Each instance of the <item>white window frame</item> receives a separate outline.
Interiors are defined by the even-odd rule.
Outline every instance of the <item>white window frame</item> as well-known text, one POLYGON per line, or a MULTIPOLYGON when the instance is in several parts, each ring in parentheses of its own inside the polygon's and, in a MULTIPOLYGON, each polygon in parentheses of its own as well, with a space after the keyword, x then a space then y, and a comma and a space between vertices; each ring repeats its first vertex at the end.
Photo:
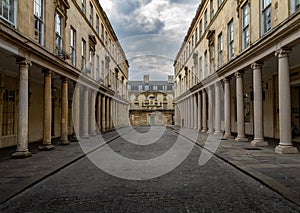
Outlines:
POLYGON ((199 58, 199 80, 201 81, 202 80, 203 70, 203 59, 201 55, 199 58))
POLYGON ((91 75, 92 77, 94 73, 94 51, 90 46, 89 51, 89 62, 90 70, 89 71, 91 72, 89 72, 91 75))
POLYGON ((208 73, 208 63, 207 50, 204 52, 204 75, 203 73, 204 78, 207 77, 208 73))
POLYGON ((74 66, 76 66, 76 32, 74 28, 72 26, 70 29, 70 48, 71 64, 74 66))
POLYGON ((295 12, 300 9, 300 0, 290 0, 290 12, 291 14, 295 12))
POLYGON ((99 26, 100 20, 98 14, 96 14, 96 32, 98 36, 99 34, 99 26))
POLYGON ((86 41, 83 39, 82 38, 81 45, 81 70, 84 71, 86 70, 86 41))
POLYGON ((212 20, 215 14, 214 13, 214 0, 210 0, 210 9, 211 11, 210 16, 210 20, 212 20))
POLYGON ((204 13, 204 30, 206 30, 208 26, 208 21, 207 8, 204 13))
POLYGON ((63 53, 62 52, 63 34, 63 16, 57 11, 56 10, 55 19, 55 43, 56 49, 57 49, 59 54, 63 53))
POLYGON ((222 5, 223 1, 222 0, 218 0, 218 8, 222 5))
POLYGON ((42 45, 44 45, 44 0, 34 0, 34 33, 37 38, 38 42, 42 45))
POLYGON ((211 64, 210 69, 211 73, 214 73, 215 71, 215 46, 213 42, 210 46, 210 66, 211 64))
POLYGON ((223 42, 222 31, 218 36, 218 68, 220 68, 223 64, 223 42))
POLYGON ((233 58, 234 54, 234 29, 233 20, 231 20, 228 24, 228 58, 229 60, 233 58))
POLYGON ((202 18, 199 23, 199 34, 200 40, 202 38, 203 34, 203 25, 202 18))
POLYGON ((246 2, 242 8, 242 50, 246 49, 250 44, 250 7, 249 2, 246 2))
POLYGON ((90 23, 93 27, 93 14, 94 8, 92 2, 90 2, 90 23))
POLYGON ((100 70, 100 58, 98 54, 96 56, 96 80, 99 81, 99 79, 100 73, 98 72, 100 72, 99 68, 100 70))
POLYGON ((2 19, 16 27, 17 23, 17 0, 12 0, 12 4, 6 5, 6 4, 3 4, 3 0, 1 0, 2 4, 1 7, 2 5, 0 16, 2 19), (4 14, 4 10, 5 12, 7 9, 7 14, 4 14), (6 8, 5 5, 7 6, 6 8), (14 12, 11 12, 12 11, 14 12))
POLYGON ((105 68, 105 64, 103 60, 101 62, 101 73, 100 78, 103 82, 104 78, 105 68))
POLYGON ((261 0, 261 29, 263 35, 272 29, 272 0, 261 0))
POLYGON ((81 9, 84 14, 86 14, 86 4, 85 0, 81 0, 81 9))

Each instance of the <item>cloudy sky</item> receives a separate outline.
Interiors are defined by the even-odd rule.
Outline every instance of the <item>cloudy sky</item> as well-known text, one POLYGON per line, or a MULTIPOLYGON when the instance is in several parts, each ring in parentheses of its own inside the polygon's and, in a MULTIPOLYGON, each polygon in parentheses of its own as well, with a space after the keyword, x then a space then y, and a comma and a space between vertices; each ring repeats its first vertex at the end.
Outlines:
POLYGON ((150 80, 167 80, 167 75, 173 75, 173 62, 194 16, 201 0, 99 0, 107 15, 115 31, 126 54, 130 64, 129 77, 130 80, 142 80, 144 74, 150 74, 150 80))

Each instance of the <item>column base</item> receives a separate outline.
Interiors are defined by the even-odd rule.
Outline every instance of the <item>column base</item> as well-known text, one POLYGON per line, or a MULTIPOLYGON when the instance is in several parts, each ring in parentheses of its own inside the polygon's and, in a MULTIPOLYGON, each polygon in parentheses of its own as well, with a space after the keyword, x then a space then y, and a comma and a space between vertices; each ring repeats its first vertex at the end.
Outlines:
POLYGON ((216 131, 215 130, 214 135, 221 135, 223 133, 220 131, 216 131))
POLYGON ((286 146, 278 145, 277 147, 276 145, 275 152, 275 153, 280 154, 294 154, 298 153, 298 149, 295 147, 291 145, 292 146, 286 146))
POLYGON ((66 140, 62 140, 58 142, 58 145, 65 146, 70 145, 70 141, 66 140))
POLYGON ((12 154, 11 158, 16 159, 23 159, 29 157, 33 156, 32 155, 32 153, 28 151, 16 151, 16 152, 12 154))
POLYGON ((44 144, 40 146, 37 148, 41 151, 49 151, 54 150, 54 146, 52 144, 48 144, 44 145, 44 144))
POLYGON ((267 147, 268 146, 268 142, 266 141, 262 138, 260 139, 254 139, 251 143, 252 146, 261 147, 267 147))
POLYGON ((203 133, 207 133, 207 129, 202 129, 201 133, 202 132, 203 133))
POLYGON ((213 130, 209 130, 208 129, 207 134, 213 134, 215 132, 213 130))
POLYGON ((86 136, 81 136, 82 139, 89 139, 91 137, 88 135, 84 135, 86 136))
POLYGON ((90 136, 93 137, 97 135, 96 133, 90 133, 90 136))
POLYGON ((225 139, 234 139, 234 137, 229 133, 225 133, 223 137, 225 139))
POLYGON ((80 139, 80 137, 75 136, 71 136, 69 139, 70 142, 78 142, 80 139))
POLYGON ((244 136, 237 136, 235 139, 235 141, 240 142, 248 142, 248 139, 244 136))

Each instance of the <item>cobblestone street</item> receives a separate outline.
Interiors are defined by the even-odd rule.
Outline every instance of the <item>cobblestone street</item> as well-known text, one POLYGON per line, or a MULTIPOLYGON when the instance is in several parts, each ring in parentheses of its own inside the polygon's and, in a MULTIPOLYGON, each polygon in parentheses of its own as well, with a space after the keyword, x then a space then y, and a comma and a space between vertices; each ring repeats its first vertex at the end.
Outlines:
MULTIPOLYGON (((74 163, 23 192, 7 202, 0 207, 0 212, 122 212, 282 212, 299 212, 300 208, 258 182, 218 158, 213 157, 203 166, 199 166, 198 162, 202 149, 195 145, 188 157, 177 168, 162 176, 148 180, 141 181, 121 179, 108 174, 97 167, 86 157, 74 163)), ((167 152, 175 143, 177 139, 185 143, 193 143, 166 128, 163 136, 156 143, 140 146, 127 142, 132 137, 137 134, 127 133, 113 141, 108 145, 117 153, 132 159, 143 160, 155 158, 167 152)), ((91 156, 106 151, 101 147, 89 155, 91 156)), ((144 134, 148 129, 146 128, 138 128, 139 133, 144 134)), ((114 167, 117 162, 111 160, 111 166, 114 167)))

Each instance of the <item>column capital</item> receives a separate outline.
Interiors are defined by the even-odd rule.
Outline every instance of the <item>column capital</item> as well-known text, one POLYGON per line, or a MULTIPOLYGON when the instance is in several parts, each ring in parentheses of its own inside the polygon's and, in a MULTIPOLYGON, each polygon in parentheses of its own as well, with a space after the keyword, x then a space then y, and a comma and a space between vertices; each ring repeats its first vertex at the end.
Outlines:
POLYGON ((229 76, 224 78, 223 77, 223 82, 226 83, 230 83, 231 79, 231 77, 229 76))
POLYGON ((222 84, 220 83, 222 82, 219 81, 215 82, 214 86, 215 84, 215 87, 218 87, 222 84))
POLYGON ((45 76, 50 76, 50 77, 54 75, 54 72, 48 69, 43 69, 42 72, 45 76))
POLYGON ((29 60, 25 58, 17 58, 16 61, 17 64, 29 67, 30 66, 32 66, 32 62, 29 60))
POLYGON ((292 49, 288 48, 282 48, 280 49, 275 52, 275 56, 279 58, 288 57, 288 55, 291 51, 292 53, 292 49))
POLYGON ((263 64, 264 63, 256 62, 252 64, 251 63, 251 68, 252 70, 261 69, 263 64))
POLYGON ((68 82, 68 78, 64 76, 60 76, 62 77, 60 78, 62 82, 68 82))
POLYGON ((235 73, 235 77, 238 78, 242 78, 244 73, 243 71, 239 71, 235 73))

